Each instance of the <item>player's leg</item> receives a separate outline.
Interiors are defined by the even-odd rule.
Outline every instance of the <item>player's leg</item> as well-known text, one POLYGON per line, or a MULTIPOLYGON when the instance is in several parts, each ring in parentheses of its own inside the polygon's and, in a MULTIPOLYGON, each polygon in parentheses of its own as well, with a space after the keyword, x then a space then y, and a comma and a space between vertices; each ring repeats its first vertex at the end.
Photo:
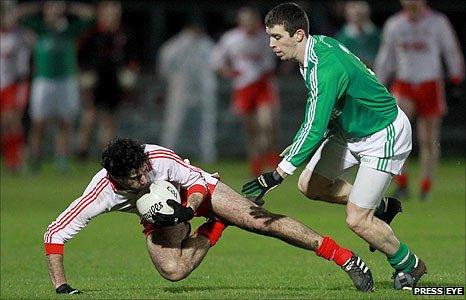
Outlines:
POLYGON ((158 229, 152 233, 147 235, 146 242, 149 254, 155 267, 161 276, 170 281, 178 281, 185 278, 198 266, 205 256, 211 246, 208 238, 202 235, 196 233, 190 237, 190 225, 183 223, 177 225, 158 229))
POLYGON ((325 140, 313 156, 301 174, 298 181, 298 188, 307 198, 315 200, 320 200, 333 203, 346 204, 352 185, 345 180, 339 177, 350 168, 358 163, 358 162, 347 148, 344 140, 340 136, 334 135, 325 140))
POLYGON ((72 77, 64 80, 58 80, 55 82, 56 88, 54 95, 56 105, 58 106, 58 131, 55 137, 55 161, 56 167, 59 172, 66 172, 68 169, 68 162, 70 153, 71 143, 70 139, 71 137, 72 124, 76 117, 79 111, 79 91, 77 82, 75 78, 72 77))
MULTIPOLYGON (((325 141, 319 148, 313 156, 301 174, 298 181, 298 188, 308 199, 317 200, 339 204, 347 204, 353 185, 343 178, 350 168, 357 164, 358 162, 346 146, 339 136, 332 136, 325 141)), ((383 197, 376 208, 374 216, 389 224, 401 210, 401 204, 397 199, 388 197, 383 197)))
POLYGON ((30 107, 29 108, 29 113, 31 120, 31 125, 29 139, 29 159, 30 168, 33 173, 40 171, 42 160, 42 144, 48 119, 54 114, 56 107, 52 101, 54 89, 50 80, 39 78, 35 78, 32 83, 30 107))
MULTIPOLYGON (((406 115, 412 123, 416 117, 417 107, 416 103, 413 98, 408 96, 411 92, 409 87, 405 87, 405 90, 394 92, 397 102, 397 104, 406 115)), ((393 197, 398 198, 409 198, 409 179, 407 163, 406 161, 402 173, 394 177, 394 181, 397 186, 396 190, 394 193, 393 197)))
POLYGON ((272 169, 275 169, 280 161, 279 154, 277 150, 278 136, 278 129, 279 107, 277 86, 275 81, 267 76, 261 79, 260 85, 260 89, 256 98, 257 104, 257 119, 259 131, 259 138, 263 144, 261 150, 262 151, 263 163, 272 169))
POLYGON ((287 216, 272 213, 246 199, 226 185, 219 181, 211 198, 211 211, 222 220, 245 230, 262 235, 274 237, 279 239, 291 245, 316 252, 316 255, 328 260, 332 260, 346 271, 358 289, 364 291, 371 291, 373 287, 372 275, 370 271, 363 261, 349 250, 338 245, 334 240, 327 236, 322 236, 296 220, 287 216))
POLYGON ((4 87, 0 92, 1 132, 1 150, 7 170, 14 172, 19 171, 22 164, 22 155, 24 139, 23 134, 23 130, 21 122, 22 111, 18 101, 19 100, 18 89, 16 85, 4 87))
POLYGON ((161 145, 168 148, 172 149, 176 149, 176 144, 178 140, 182 125, 184 121, 188 103, 187 104, 185 96, 181 95, 182 91, 174 91, 170 89, 167 93, 166 104, 166 108, 164 114, 163 128, 161 134, 161 145))
POLYGON ((421 194, 421 199, 425 200, 427 197, 430 191, 434 174, 436 169, 439 157, 440 149, 439 133, 440 131, 441 117, 431 117, 427 118, 423 117, 418 117, 417 126, 417 136, 419 144, 420 164, 420 173, 422 179, 420 189, 421 194))
POLYGON ((350 194, 347 206, 347 217, 346 221, 349 228, 375 248, 387 255, 388 262, 395 270, 397 277, 401 276, 405 273, 409 274, 412 278, 399 286, 395 285, 396 289, 414 286, 420 278, 426 271, 424 263, 408 248, 406 244, 398 240, 389 225, 374 217, 374 210, 387 189, 390 183, 392 175, 389 173, 360 165, 353 188, 350 194))
POLYGON ((216 161, 218 156, 217 149, 217 124, 216 126, 217 118, 217 99, 215 95, 215 90, 212 81, 211 84, 212 86, 207 87, 200 101, 202 104, 200 131, 201 136, 199 146, 201 154, 201 158, 202 162, 207 163, 211 163, 216 161))
POLYGON ((78 132, 78 158, 84 159, 88 157, 90 146, 90 142, 94 127, 96 119, 96 109, 94 101, 94 96, 91 91, 87 90, 82 93, 82 109, 79 129, 78 132))

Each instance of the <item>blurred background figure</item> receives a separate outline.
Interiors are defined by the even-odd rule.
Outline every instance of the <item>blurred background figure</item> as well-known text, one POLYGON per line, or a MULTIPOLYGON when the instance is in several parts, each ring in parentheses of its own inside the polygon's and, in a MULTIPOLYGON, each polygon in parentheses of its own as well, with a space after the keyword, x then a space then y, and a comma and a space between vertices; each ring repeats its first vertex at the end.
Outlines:
POLYGON ((129 42, 128 34, 123 27, 121 20, 122 13, 120 1, 99 1, 97 9, 97 22, 94 28, 90 31, 80 40, 79 61, 82 72, 80 79, 80 84, 83 90, 82 97, 83 108, 78 137, 78 157, 84 160, 88 157, 96 123, 99 125, 97 143, 101 150, 116 135, 116 125, 115 114, 123 97, 124 92, 133 88, 136 80, 139 63, 129 42))
POLYGON ((36 33, 36 42, 34 47, 33 64, 34 69, 31 92, 30 113, 31 120, 30 145, 31 170, 36 173, 40 170, 42 159, 42 143, 44 139, 47 122, 56 117, 58 121, 58 129, 55 139, 55 151, 56 167, 58 171, 65 172, 68 168, 68 159, 70 151, 70 140, 71 126, 79 110, 79 94, 77 80, 76 43, 80 34, 93 23, 94 10, 91 6, 79 3, 60 1, 47 1, 43 3, 24 3, 19 8, 22 24, 36 33), (78 18, 68 18, 67 13, 78 18))
POLYGON ((278 94, 274 76, 275 62, 275 57, 268 44, 268 39, 258 11, 249 7, 239 9, 237 16, 237 22, 238 26, 224 33, 214 50, 213 62, 220 75, 232 80, 233 88, 232 106, 234 113, 242 117, 247 137, 246 150, 250 163, 251 176, 258 176, 267 165, 272 168, 276 167, 279 158, 276 149, 277 138, 278 94))
MULTIPOLYGON (((160 77, 167 82, 165 102, 165 112, 163 126, 161 134, 161 145, 176 151, 183 124, 188 114, 197 106, 200 117, 199 135, 193 139, 198 141, 201 162, 211 163, 217 160, 216 136, 217 104, 216 94, 217 90, 217 78, 211 64, 211 57, 214 44, 204 31, 200 25, 192 23, 188 25, 177 34, 164 43, 160 49, 158 61, 160 77)), ((198 124, 184 124, 188 128, 198 124)))
POLYGON ((13 1, 1 1, 0 4, 0 97, 1 125, 1 151, 4 165, 8 171, 15 172, 19 171, 23 163, 24 134, 21 121, 23 113, 27 103, 28 78, 29 70, 29 59, 30 53, 25 36, 25 32, 20 30, 17 25, 16 19, 15 4, 13 1))
MULTIPOLYGON (((420 194, 421 199, 426 199, 430 192, 439 155, 439 138, 441 123, 446 110, 442 63, 443 58, 447 68, 448 81, 453 84, 459 85, 464 78, 464 60, 456 36, 447 17, 427 6, 424 0, 415 1, 401 1, 402 11, 389 18, 384 27, 382 44, 375 63, 375 71, 383 83, 387 84, 393 79, 391 90, 397 99, 399 105, 410 118, 417 117, 417 137, 419 145, 421 171, 420 194)), ((396 193, 398 197, 408 196, 408 175, 405 169, 405 173, 395 178, 398 187, 396 193)))
POLYGON ((370 19, 370 7, 366 1, 349 1, 344 4, 344 12, 346 23, 340 31, 335 36, 335 38, 347 47, 352 52, 357 56, 370 68, 373 66, 375 58, 377 54, 380 42, 380 30, 374 25, 370 19))

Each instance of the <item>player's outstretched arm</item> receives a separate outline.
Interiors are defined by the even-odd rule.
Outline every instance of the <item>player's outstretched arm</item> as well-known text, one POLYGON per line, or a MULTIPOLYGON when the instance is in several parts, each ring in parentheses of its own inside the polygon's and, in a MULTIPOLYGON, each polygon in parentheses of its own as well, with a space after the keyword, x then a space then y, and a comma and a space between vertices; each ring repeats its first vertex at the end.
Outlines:
POLYGON ((68 285, 66 278, 65 273, 63 262, 63 254, 50 254, 46 255, 48 270, 50 278, 56 290, 57 294, 77 294, 81 293, 79 290, 75 289, 68 285))

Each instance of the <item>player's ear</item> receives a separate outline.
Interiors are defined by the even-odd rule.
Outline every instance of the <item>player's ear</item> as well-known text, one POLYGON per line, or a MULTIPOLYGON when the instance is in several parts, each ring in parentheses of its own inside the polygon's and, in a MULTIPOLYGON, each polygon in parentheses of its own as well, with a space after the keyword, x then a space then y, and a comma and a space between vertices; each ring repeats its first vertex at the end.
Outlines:
POLYGON ((297 43, 302 42, 305 36, 305 34, 303 30, 302 29, 298 29, 295 33, 294 36, 295 39, 297 43))

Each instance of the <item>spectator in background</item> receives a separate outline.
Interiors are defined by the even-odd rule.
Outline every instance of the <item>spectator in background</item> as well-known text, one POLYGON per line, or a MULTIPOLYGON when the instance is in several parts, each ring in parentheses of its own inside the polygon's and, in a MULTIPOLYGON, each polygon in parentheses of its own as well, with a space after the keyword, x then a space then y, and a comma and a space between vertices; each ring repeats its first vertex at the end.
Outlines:
POLYGON ((122 10, 120 1, 100 1, 97 8, 97 25, 81 40, 79 52, 79 62, 83 71, 80 77, 80 83, 83 90, 83 107, 78 138, 78 157, 84 159, 88 157, 90 145, 95 123, 99 123, 98 144, 101 149, 115 136, 116 127, 115 122, 115 112, 118 108, 123 96, 123 92, 134 87, 138 65, 138 61, 129 41, 129 34, 123 29, 121 21, 122 10))
POLYGON ((336 34, 335 38, 345 45, 352 52, 364 62, 368 67, 372 67, 380 44, 380 32, 370 19, 370 7, 366 1, 349 1, 345 3, 344 12, 346 20, 346 23, 340 31, 336 34))
POLYGON ((23 113, 27 103, 27 95, 28 83, 27 79, 29 71, 29 58, 30 52, 25 37, 25 33, 18 28, 14 4, 12 1, 2 1, 0 4, 1 13, 0 42, 0 97, 1 119, 1 151, 3 158, 4 165, 8 171, 17 172, 21 168, 23 160, 24 134, 21 121, 23 113))
POLYGON ((209 163, 217 160, 216 137, 217 103, 216 95, 217 81, 215 73, 210 62, 214 44, 204 31, 200 25, 194 23, 186 26, 177 34, 164 43, 160 49, 158 60, 159 76, 167 81, 165 114, 161 137, 161 145, 173 149, 177 149, 176 145, 179 139, 181 129, 187 114, 193 107, 200 107, 200 135, 198 141, 200 152, 200 159, 204 162, 209 163))
POLYGON ((79 110, 79 95, 76 77, 77 70, 76 61, 76 42, 80 34, 93 23, 94 9, 88 5, 77 3, 61 1, 45 1, 42 6, 41 3, 25 3, 20 6, 19 13, 23 25, 35 32, 37 38, 34 48, 33 65, 34 69, 31 94, 30 115, 32 123, 30 137, 31 170, 35 173, 39 171, 42 163, 42 148, 47 122, 54 117, 58 117, 58 130, 55 140, 56 169, 64 173, 68 167, 68 158, 70 150, 70 137, 71 125, 79 110), (79 18, 67 18, 67 13, 79 18), (39 13, 42 8, 42 14, 39 13))
MULTIPOLYGON (((464 78, 464 62, 456 36, 446 16, 428 7, 424 0, 416 1, 401 1, 402 11, 388 19, 384 27, 382 43, 375 64, 375 71, 382 82, 386 84, 393 78, 391 89, 403 111, 412 119, 417 114, 417 135, 420 148, 420 158, 421 172, 420 193, 421 199, 426 199, 431 189, 433 178, 439 155, 439 133, 442 119, 446 111, 442 64, 441 58, 443 57, 448 70, 449 81, 453 84, 460 84, 464 78)), ((396 193, 398 197, 408 196, 408 176, 405 169, 403 174, 395 178, 398 187, 396 193)))
POLYGON ((222 37, 214 50, 213 59, 214 64, 219 73, 233 82, 233 109, 235 113, 242 117, 247 136, 246 148, 250 162, 251 175, 258 176, 265 165, 274 166, 280 161, 276 151, 277 135, 278 128, 276 124, 278 108, 278 96, 277 87, 274 79, 275 57, 268 45, 268 38, 264 29, 259 12, 249 7, 243 7, 237 14, 238 27, 226 32, 222 37))

